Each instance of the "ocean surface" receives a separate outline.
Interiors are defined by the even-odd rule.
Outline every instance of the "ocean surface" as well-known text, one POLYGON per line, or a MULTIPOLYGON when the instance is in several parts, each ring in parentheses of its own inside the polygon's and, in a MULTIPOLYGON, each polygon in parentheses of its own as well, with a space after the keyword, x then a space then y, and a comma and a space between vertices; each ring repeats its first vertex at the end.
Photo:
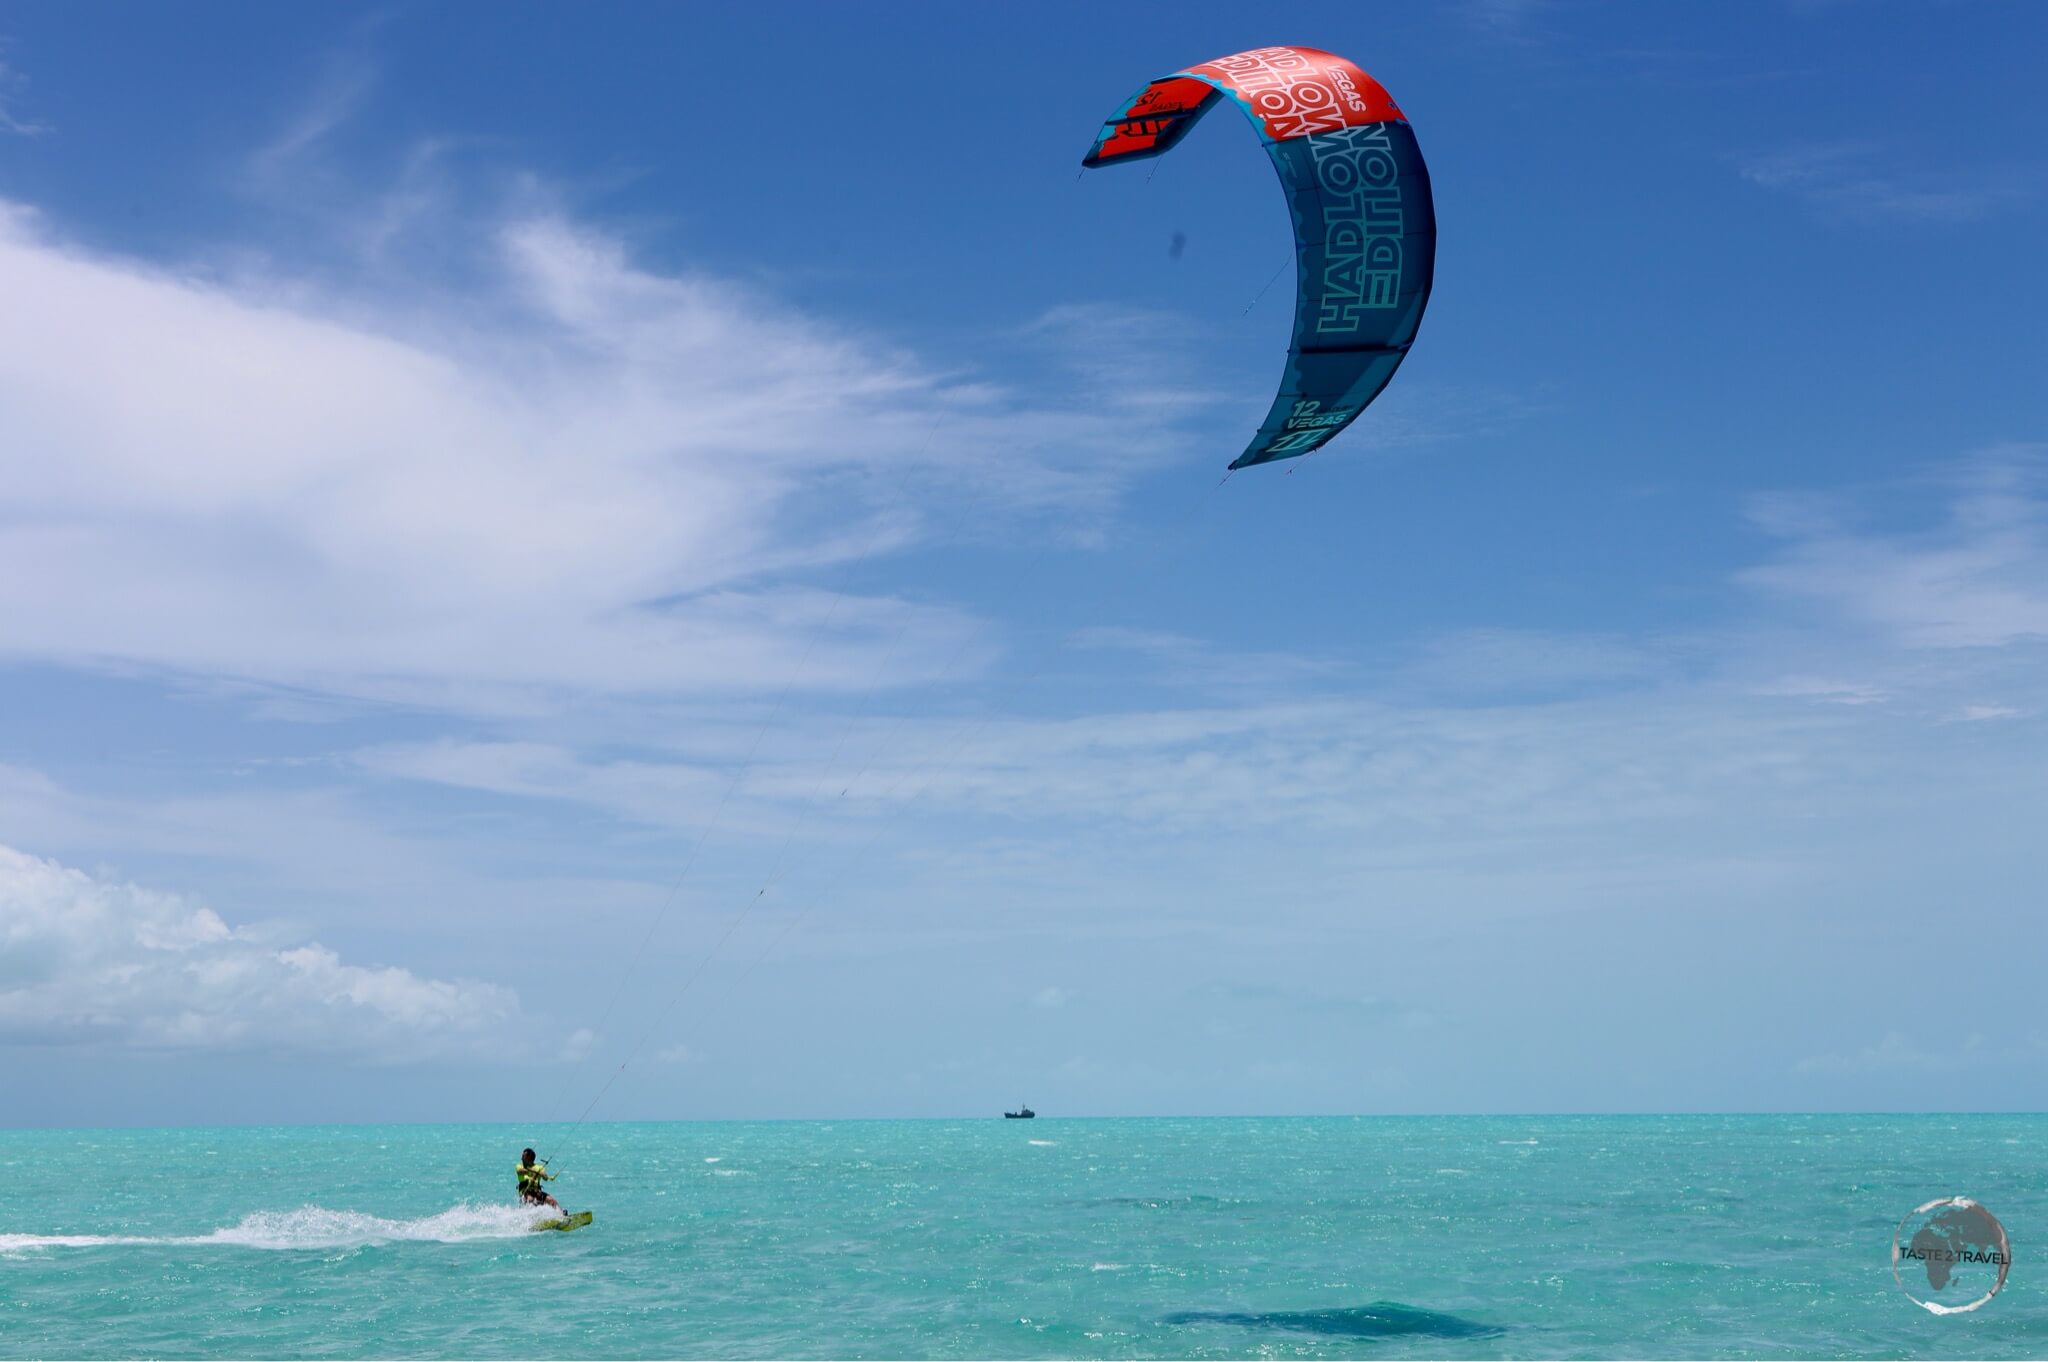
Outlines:
POLYGON ((0 1152, 0 1357, 1563 1357, 2048 1357, 2048 1117, 1715 1117, 1186 1119, 615 1124, 560 1135, 500 1127, 415 1126, 5 1133, 0 1152), (1889 1245, 1899 1219, 1933 1197, 1976 1197, 2005 1224, 2014 1260, 2004 1291, 1978 1312, 1937 1318, 1894 1284, 1889 1245), (511 1168, 527 1142, 555 1150, 564 1205, 596 1212, 595 1225, 569 1234, 531 1231, 533 1213, 511 1204, 511 1168))

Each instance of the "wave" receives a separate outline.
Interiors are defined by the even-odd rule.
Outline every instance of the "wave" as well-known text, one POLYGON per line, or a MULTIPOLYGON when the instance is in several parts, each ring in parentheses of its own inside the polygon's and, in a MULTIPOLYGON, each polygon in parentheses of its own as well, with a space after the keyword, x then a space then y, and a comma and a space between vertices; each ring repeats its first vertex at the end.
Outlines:
POLYGON ((532 1232, 538 1221, 552 1212, 545 1208, 464 1203, 425 1218, 390 1219, 359 1212, 308 1205, 292 1211, 260 1211, 243 1217, 239 1222, 198 1235, 168 1236, 0 1234, 0 1253, 19 1253, 33 1250, 119 1246, 219 1246, 275 1251, 333 1250, 399 1242, 454 1242, 508 1238, 532 1232))

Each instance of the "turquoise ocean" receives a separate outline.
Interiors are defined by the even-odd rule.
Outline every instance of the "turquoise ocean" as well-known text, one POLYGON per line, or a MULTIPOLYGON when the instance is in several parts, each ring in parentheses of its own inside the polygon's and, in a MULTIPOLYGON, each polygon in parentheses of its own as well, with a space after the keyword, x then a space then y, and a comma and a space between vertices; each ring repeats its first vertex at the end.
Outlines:
POLYGON ((493 1126, 372 1126, 144 1131, 15 1131, 0 1137, 0 1357, 385 1357, 2048 1357, 2048 1116, 1645 1117, 1074 1119, 608 1124, 559 1135, 493 1126), (1974 1196, 2006 1225, 2014 1257, 2006 1289, 1978 1312, 1937 1318, 1916 1306, 1892 1280, 1893 1226, 1923 1201, 1974 1196), (531 1231, 532 1213, 511 1204, 511 1170, 523 1143, 555 1148, 563 1204, 595 1211, 595 1225, 570 1234, 531 1231))

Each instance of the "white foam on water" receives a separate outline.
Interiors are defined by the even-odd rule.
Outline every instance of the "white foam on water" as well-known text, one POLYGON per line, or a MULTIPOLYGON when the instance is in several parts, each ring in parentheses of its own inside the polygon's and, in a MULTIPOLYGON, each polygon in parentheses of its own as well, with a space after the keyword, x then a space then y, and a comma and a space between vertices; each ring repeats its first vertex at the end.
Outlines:
POLYGON ((552 1209, 523 1206, 461 1204, 431 1216, 401 1220, 310 1205, 292 1211, 251 1213, 235 1224, 200 1235, 151 1237, 87 1235, 0 1235, 0 1254, 52 1248, 165 1245, 204 1247, 219 1246, 272 1251, 328 1250, 397 1242, 453 1242, 507 1238, 529 1233, 552 1209))
POLYGON ((722 1156, 708 1156, 704 1158, 704 1162, 708 1164, 715 1164, 722 1161, 722 1156))
POLYGON ((460 1204, 438 1214, 412 1220, 392 1220, 363 1213, 308 1206, 290 1212, 256 1212, 232 1226, 178 1242, 193 1244, 214 1244, 273 1250, 331 1249, 394 1242, 417 1241, 452 1243, 466 1240, 507 1238, 531 1231, 538 1221, 556 1213, 550 1208, 492 1204, 460 1204))
POLYGON ((141 1237, 125 1236, 0 1234, 0 1254, 15 1254, 49 1248, 72 1248, 159 1243, 164 1241, 141 1237))
POLYGON ((1048 1140, 1033 1139, 1026 1142, 1032 1146, 1047 1147, 1056 1147, 1056 1142, 1048 1140))
POLYGON ((1112 1272, 1126 1270, 1127 1264, 1098 1262, 1092 1265, 1091 1271, 1100 1272, 1112 1272))
POLYGON ((1497 1144, 1503 1145, 1534 1146, 1540 1143, 1537 1139, 1531 1138, 1522 1140, 1498 1140, 1497 1144))

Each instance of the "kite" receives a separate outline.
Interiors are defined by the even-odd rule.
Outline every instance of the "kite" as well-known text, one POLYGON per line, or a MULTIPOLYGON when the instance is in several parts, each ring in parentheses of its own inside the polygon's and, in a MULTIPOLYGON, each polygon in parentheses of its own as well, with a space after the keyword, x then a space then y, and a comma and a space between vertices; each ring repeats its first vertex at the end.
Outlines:
POLYGON ((1310 47, 1271 47, 1225 57, 1152 81, 1105 123, 1083 165, 1089 167, 1148 158, 1172 149, 1214 103, 1229 95, 1258 129, 1285 191, 1296 234, 1297 300, 1292 340, 1280 389, 1262 427, 1231 469, 1309 454, 1341 432, 1386 387, 1414 340, 1432 286, 1436 224, 1428 174, 1408 120, 1378 83, 1350 61, 1310 47))

